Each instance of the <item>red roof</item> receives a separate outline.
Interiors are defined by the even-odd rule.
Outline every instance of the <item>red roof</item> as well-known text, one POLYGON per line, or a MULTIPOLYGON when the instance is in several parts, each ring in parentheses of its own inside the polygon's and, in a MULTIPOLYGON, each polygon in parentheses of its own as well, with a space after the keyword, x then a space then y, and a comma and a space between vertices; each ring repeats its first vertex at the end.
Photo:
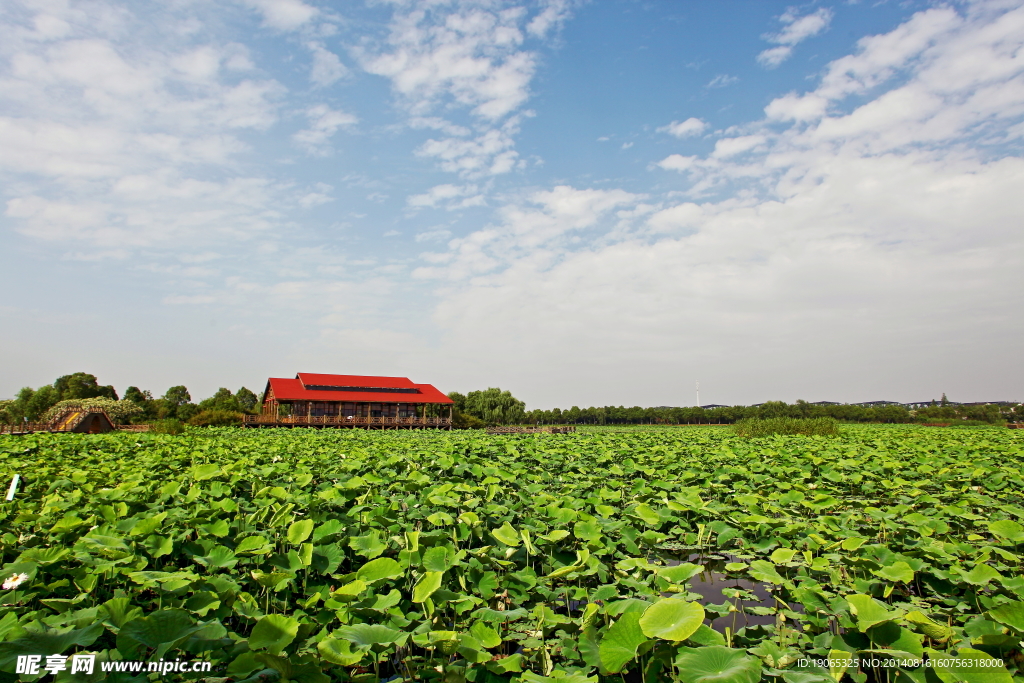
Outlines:
POLYGON ((270 378, 267 383, 277 401, 360 402, 385 403, 450 404, 454 402, 430 384, 415 384, 407 378, 299 373, 295 379, 270 378))

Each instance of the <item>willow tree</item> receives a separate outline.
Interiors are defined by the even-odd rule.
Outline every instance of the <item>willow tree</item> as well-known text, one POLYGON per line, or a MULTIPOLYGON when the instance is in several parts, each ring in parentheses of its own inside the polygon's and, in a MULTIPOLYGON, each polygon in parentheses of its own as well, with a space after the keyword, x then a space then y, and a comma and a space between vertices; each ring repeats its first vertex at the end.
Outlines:
POLYGON ((489 424, 511 424, 522 422, 525 418, 525 403, 517 399, 508 391, 503 391, 499 388, 489 388, 485 390, 469 392, 465 398, 465 412, 474 415, 489 424))

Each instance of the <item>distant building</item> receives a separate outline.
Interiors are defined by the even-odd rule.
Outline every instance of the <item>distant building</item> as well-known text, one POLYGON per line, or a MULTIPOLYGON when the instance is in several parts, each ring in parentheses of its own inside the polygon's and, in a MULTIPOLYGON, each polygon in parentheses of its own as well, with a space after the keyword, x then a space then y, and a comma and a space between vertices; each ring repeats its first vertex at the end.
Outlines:
POLYGON ((293 426, 391 428, 451 427, 453 401, 432 385, 414 383, 403 377, 357 376, 308 373, 298 373, 294 379, 270 378, 267 383, 260 414, 244 418, 246 426, 293 426))

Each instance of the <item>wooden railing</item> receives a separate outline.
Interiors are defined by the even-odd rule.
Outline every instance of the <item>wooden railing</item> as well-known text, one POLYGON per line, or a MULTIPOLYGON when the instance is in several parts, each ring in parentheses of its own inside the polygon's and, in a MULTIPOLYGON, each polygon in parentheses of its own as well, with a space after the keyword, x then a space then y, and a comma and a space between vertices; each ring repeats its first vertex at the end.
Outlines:
POLYGON ((365 427, 384 426, 429 427, 449 428, 451 424, 451 419, 444 417, 362 417, 330 416, 277 416, 262 414, 258 415, 244 415, 243 424, 253 426, 270 426, 274 425, 289 426, 342 426, 365 427))
POLYGON ((23 422, 12 424, 0 424, 0 434, 20 434, 44 431, 50 431, 50 423, 23 422))

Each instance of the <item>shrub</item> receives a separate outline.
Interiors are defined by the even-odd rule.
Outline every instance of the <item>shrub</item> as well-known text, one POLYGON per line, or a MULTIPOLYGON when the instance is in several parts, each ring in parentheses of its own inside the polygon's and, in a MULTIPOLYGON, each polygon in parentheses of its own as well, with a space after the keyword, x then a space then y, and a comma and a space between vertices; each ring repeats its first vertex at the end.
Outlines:
POLYGON ((456 409, 453 414, 452 425, 453 429, 481 429, 486 426, 485 422, 475 415, 468 413, 464 413, 456 409))
POLYGON ((185 425, 181 421, 174 419, 166 419, 157 421, 151 425, 150 433, 177 435, 185 432, 185 425))
POLYGON ((836 420, 830 417, 808 418, 794 418, 780 417, 767 419, 748 419, 737 422, 734 428, 736 433, 740 436, 749 437, 760 437, 778 434, 791 435, 822 436, 839 436, 838 424, 836 420))
POLYGON ((199 412, 189 419, 188 424, 196 426, 241 426, 243 418, 243 413, 229 410, 211 409, 207 409, 199 412))

